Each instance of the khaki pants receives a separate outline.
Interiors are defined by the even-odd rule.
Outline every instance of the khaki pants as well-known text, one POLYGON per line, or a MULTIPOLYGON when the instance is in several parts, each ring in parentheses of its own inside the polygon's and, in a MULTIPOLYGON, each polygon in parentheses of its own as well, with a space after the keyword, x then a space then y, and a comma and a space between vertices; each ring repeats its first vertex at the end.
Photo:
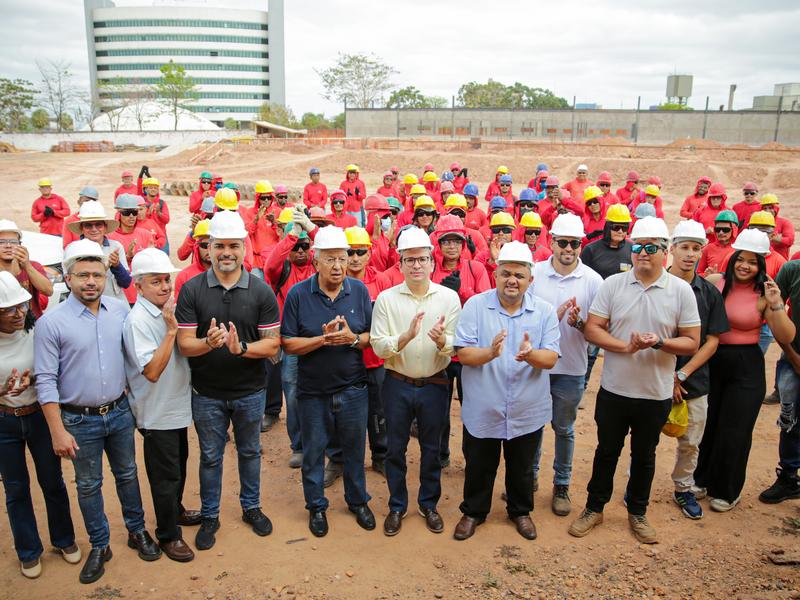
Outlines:
POLYGON ((699 445, 703 437, 706 423, 708 403, 708 396, 704 395, 699 397, 687 400, 689 423, 685 434, 677 439, 676 461, 672 474, 672 478, 675 485, 675 491, 680 492, 690 491, 691 487, 695 484, 694 473, 697 464, 699 453, 699 445))

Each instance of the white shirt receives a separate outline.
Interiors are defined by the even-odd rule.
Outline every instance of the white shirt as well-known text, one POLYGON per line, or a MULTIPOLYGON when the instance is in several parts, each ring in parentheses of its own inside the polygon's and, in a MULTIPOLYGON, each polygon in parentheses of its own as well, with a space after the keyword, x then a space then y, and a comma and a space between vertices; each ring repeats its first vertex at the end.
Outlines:
MULTIPOLYGON (((0 385, 3 385, 15 367, 20 376, 25 370, 30 370, 31 379, 34 375, 34 338, 33 331, 28 332, 20 330, 9 334, 0 332, 0 385)), ((36 389, 32 382, 28 388, 17 396, 7 395, 0 398, 0 404, 16 408, 25 406, 35 403, 37 399, 36 389)))
MULTIPOLYGON (((128 304, 127 298, 125 295, 125 290, 118 285, 113 273, 110 268, 107 268, 106 283, 103 293, 104 295, 116 298, 128 304)), ((108 246, 101 244, 104 253, 107 257, 116 250, 118 250, 119 262, 126 270, 130 271, 126 256, 125 249, 120 242, 106 237, 109 244, 108 246)), ((131 281, 131 286, 134 284, 131 281)))

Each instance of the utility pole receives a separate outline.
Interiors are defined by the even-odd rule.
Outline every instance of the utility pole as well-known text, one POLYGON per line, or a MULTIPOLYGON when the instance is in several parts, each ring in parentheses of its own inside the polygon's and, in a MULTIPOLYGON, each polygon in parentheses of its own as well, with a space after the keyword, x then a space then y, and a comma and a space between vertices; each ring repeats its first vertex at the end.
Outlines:
POLYGON ((707 127, 708 115, 708 111, 710 98, 707 95, 705 106, 704 114, 704 118, 702 132, 702 139, 706 139, 707 127))
POLYGON ((737 88, 737 84, 731 84, 730 86, 727 110, 732 112, 733 108, 734 94, 737 88))

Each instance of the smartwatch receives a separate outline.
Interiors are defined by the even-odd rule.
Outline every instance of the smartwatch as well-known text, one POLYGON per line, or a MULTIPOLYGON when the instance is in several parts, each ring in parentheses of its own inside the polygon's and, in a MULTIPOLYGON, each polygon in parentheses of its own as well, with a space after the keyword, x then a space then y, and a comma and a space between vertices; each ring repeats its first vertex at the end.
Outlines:
POLYGON ((659 335, 658 341, 651 347, 656 350, 660 350, 663 346, 664 344, 664 340, 659 335))
POLYGON ((241 357, 242 356, 247 352, 248 347, 246 342, 242 341, 241 340, 240 345, 242 350, 241 351, 237 356, 241 357))
POLYGON ((677 371, 676 372, 676 376, 679 382, 683 383, 684 382, 688 379, 688 377, 685 372, 681 371, 683 370, 679 370, 677 371))

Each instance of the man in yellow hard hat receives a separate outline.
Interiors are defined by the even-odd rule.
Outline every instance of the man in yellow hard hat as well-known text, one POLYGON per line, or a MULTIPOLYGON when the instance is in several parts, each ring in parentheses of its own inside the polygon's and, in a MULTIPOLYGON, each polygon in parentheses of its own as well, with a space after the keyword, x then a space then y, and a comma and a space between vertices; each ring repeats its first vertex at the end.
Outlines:
POLYGON ((195 226, 192 235, 195 242, 192 254, 192 260, 190 264, 177 274, 174 287, 174 296, 177 301, 181 287, 190 279, 197 275, 206 271, 211 267, 211 263, 209 249, 209 230, 210 220, 205 219, 198 222, 195 226))
POLYGON ((160 196, 160 183, 158 179, 150 175, 149 167, 145 165, 141 168, 137 182, 137 193, 144 198, 145 202, 147 217, 151 218, 160 230, 164 240, 164 245, 158 247, 169 255, 169 240, 167 236, 166 227, 170 220, 170 213, 167 205, 160 196))
POLYGON ((769 193, 762 196, 760 203, 761 210, 772 214, 775 221, 775 226, 772 232, 769 236, 770 240, 770 246, 772 250, 782 255, 785 259, 789 260, 789 251, 794 243, 795 237, 795 231, 792 222, 788 219, 779 216, 780 206, 780 202, 778 198, 775 194, 769 193))
POLYGON ((475 259, 484 265, 490 277, 490 281, 493 280, 494 271, 497 265, 497 258, 501 249, 504 245, 512 240, 516 224, 513 217, 509 213, 504 211, 500 211, 492 215, 489 225, 490 235, 488 241, 488 249, 477 253, 475 259))
POLYGON ((352 215, 356 220, 359 226, 364 226, 366 221, 366 216, 363 210, 363 202, 367 196, 365 184, 360 178, 360 170, 357 164, 348 164, 345 170, 346 174, 345 179, 339 184, 339 189, 345 192, 347 200, 344 209, 347 213, 352 215))
POLYGON ((61 236, 62 234, 64 219, 70 215, 70 210, 69 206, 64 198, 56 194, 52 194, 52 181, 48 178, 41 178, 38 183, 38 187, 40 192, 40 197, 33 202, 31 213, 31 219, 35 222, 39 223, 39 231, 45 234, 61 236))

